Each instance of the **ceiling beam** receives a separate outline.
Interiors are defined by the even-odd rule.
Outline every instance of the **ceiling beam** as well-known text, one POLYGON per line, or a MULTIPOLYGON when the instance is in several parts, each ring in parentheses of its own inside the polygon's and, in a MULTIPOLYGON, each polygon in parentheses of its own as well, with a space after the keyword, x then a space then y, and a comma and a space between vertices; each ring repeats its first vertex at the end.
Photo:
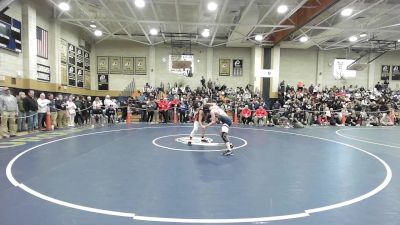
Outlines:
MULTIPOLYGON (((148 34, 141 24, 138 21, 137 24, 145 36, 150 45, 152 45, 152 42, 148 34)), ((130 4, 130 3, 125 0, 126 1, 124 1, 128 8, 130 12, 136 21, 137 21, 137 17, 133 9, 130 4)))
MULTIPOLYGON (((243 20, 250 10, 255 1, 256 0, 249 0, 251 1, 247 3, 247 5, 243 11, 243 13, 241 13, 239 21, 238 20, 237 24, 233 25, 235 31, 237 26, 241 26, 242 24, 240 23, 244 21, 241 20, 243 20)), ((232 31, 228 38, 228 42, 231 38, 233 33, 232 31)))
POLYGON ((14 0, 4 0, 0 2, 0 11, 1 11, 11 4, 14 0))
MULTIPOLYGON (((157 14, 156 10, 153 0, 149 0, 150 5, 153 13, 154 15, 154 19, 155 17, 156 21, 159 21, 158 12, 157 14)), ((163 25, 164 31, 168 31, 167 30, 166 24, 163 24, 159 23, 159 26, 163 25)), ((161 34, 165 43, 166 40, 164 32, 161 31, 161 34)))
POLYGON ((291 34, 304 26, 315 18, 338 2, 340 0, 320 0, 321 4, 315 7, 306 7, 311 6, 318 4, 315 0, 306 0, 303 5, 300 7, 284 21, 279 24, 291 25, 295 25, 295 28, 276 33, 269 38, 273 41, 275 45, 279 43, 291 34))
POLYGON ((222 18, 230 0, 225 0, 218 14, 217 23, 216 27, 215 25, 214 28, 213 35, 212 35, 209 45, 209 47, 211 47, 213 43, 219 27, 220 22, 221 24, 222 18))
MULTIPOLYGON (((376 2, 365 8, 364 8, 358 12, 346 18, 345 20, 341 21, 341 23, 342 23, 361 14, 378 5, 379 4, 380 4, 386 0, 380 0, 376 2)), ((344 41, 348 38, 347 37, 343 39, 338 42, 335 43, 330 45, 324 49, 331 47, 344 41)), ((319 43, 320 45, 326 42, 327 41, 324 41, 319 43)))
POLYGON ((277 7, 281 2, 283 0, 278 0, 274 2, 274 3, 262 17, 257 23, 251 30, 248 34, 249 35, 251 35, 256 29, 258 24, 259 26, 270 14, 273 10, 277 8, 277 7))

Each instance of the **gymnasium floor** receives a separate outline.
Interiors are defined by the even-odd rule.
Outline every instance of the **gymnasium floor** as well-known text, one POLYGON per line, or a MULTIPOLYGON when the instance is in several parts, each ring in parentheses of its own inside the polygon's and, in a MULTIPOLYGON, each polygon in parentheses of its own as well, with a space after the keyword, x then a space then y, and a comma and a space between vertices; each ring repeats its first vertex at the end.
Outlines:
POLYGON ((233 127, 230 132, 232 142, 237 148, 234 155, 227 157, 221 156, 222 147, 217 126, 208 130, 209 143, 200 146, 197 142, 191 147, 185 145, 192 126, 166 126, 132 124, 131 126, 121 125, 92 129, 58 131, 53 133, 20 137, 0 141, 0 225, 71 225, 192 224, 235 223, 239 224, 332 225, 400 224, 400 138, 400 128, 342 128, 323 127, 298 129, 233 127))

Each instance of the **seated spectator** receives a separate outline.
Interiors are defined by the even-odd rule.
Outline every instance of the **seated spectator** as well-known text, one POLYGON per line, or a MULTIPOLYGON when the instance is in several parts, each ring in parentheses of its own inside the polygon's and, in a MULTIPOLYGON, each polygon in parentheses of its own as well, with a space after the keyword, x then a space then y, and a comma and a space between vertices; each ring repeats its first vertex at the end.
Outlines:
POLYGON ((255 125, 262 126, 268 125, 267 122, 267 111, 261 106, 259 106, 255 113, 255 125))
POLYGON ((241 113, 242 119, 242 123, 245 124, 249 124, 252 120, 251 115, 252 113, 248 106, 249 105, 244 105, 246 106, 242 109, 241 113))

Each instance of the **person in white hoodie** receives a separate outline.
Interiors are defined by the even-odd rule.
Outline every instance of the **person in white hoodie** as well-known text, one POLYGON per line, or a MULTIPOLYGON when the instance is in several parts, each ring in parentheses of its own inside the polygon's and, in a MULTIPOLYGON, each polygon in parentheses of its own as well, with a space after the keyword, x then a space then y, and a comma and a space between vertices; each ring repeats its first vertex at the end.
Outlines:
POLYGON ((45 120, 47 111, 49 111, 49 109, 48 105, 50 102, 49 100, 45 98, 45 94, 41 92, 39 100, 38 98, 37 100, 38 106, 38 129, 41 130, 42 130, 45 120))
POLYGON ((76 114, 76 110, 77 108, 74 102, 73 103, 73 98, 74 97, 70 96, 67 103, 66 109, 69 116, 69 120, 68 125, 70 127, 74 127, 74 119, 76 114))

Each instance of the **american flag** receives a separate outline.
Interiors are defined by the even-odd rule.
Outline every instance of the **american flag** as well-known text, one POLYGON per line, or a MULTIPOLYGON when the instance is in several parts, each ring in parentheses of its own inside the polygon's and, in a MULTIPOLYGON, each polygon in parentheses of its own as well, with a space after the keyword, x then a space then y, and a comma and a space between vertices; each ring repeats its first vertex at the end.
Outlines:
POLYGON ((47 59, 48 57, 48 32, 45 30, 39 27, 37 27, 37 56, 42 57, 47 59))

